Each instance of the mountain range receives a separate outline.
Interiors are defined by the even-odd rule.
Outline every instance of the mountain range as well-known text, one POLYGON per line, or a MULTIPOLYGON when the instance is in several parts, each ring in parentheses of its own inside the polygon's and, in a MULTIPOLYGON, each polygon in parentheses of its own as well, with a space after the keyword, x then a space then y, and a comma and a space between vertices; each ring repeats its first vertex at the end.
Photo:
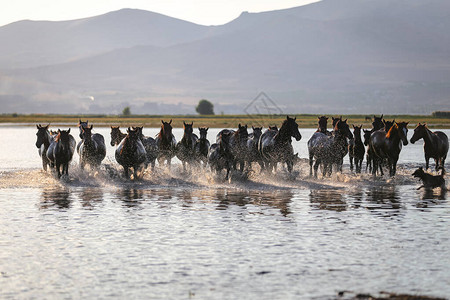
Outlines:
POLYGON ((221 26, 204 26, 143 10, 125 9, 85 19, 53 22, 47 21, 21 21, 0 27, 0 97, 1 113, 119 113, 126 106, 130 106, 133 113, 159 114, 195 113, 195 106, 200 99, 207 99, 215 104, 216 113, 270 112, 275 106, 278 113, 349 113, 430 113, 434 110, 450 110, 450 0, 325 0, 312 4, 288 9, 258 13, 243 12, 237 19, 221 26), (270 99, 270 106, 256 98, 261 92, 270 99))

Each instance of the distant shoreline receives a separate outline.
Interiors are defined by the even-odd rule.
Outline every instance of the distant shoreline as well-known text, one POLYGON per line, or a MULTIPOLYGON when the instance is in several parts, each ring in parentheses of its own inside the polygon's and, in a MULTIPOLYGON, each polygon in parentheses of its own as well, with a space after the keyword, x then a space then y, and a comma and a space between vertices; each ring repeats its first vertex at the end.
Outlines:
MULTIPOLYGON (((89 122, 100 127, 117 126, 131 126, 160 127, 161 120, 169 121, 172 118, 174 127, 182 127, 184 122, 194 122, 194 127, 200 127, 204 126, 214 128, 235 128, 240 123, 250 126, 260 126, 267 127, 272 124, 280 126, 287 115, 177 115, 133 115, 129 116, 115 115, 78 115, 38 114, 4 114, 0 116, 0 126, 33 126, 36 124, 46 124, 70 126, 77 125, 79 120, 89 120, 89 122)), ((410 128, 415 127, 418 122, 422 123, 426 122, 430 128, 450 128, 450 118, 437 117, 430 115, 384 115, 384 119, 388 120, 405 121, 410 122, 410 128)), ((316 128, 319 114, 292 114, 291 117, 297 117, 297 122, 300 128, 316 128)), ((366 119, 370 117, 373 118, 373 115, 342 115, 343 119, 348 119, 348 123, 358 125, 362 124, 364 128, 371 128, 372 120, 366 119)), ((341 115, 326 115, 329 117, 328 128, 331 128, 331 116, 337 117, 341 115)))

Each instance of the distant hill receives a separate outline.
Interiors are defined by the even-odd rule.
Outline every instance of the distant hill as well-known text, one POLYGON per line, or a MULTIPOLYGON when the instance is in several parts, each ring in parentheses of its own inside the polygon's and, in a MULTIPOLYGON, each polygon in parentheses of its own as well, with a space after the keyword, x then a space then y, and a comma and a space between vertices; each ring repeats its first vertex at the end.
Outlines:
POLYGON ((126 105, 131 105, 133 111, 148 113, 195 113, 194 108, 199 99, 205 98, 215 103, 216 112, 240 113, 262 90, 271 97, 280 110, 291 113, 427 113, 449 109, 450 81, 450 17, 450 2, 445 0, 325 0, 314 4, 282 10, 260 13, 242 13, 236 20, 220 26, 201 26, 150 12, 126 9, 91 18, 61 22, 43 22, 23 21, 0 27, 0 36, 7 46, 0 49, 0 102, 5 112, 118 112, 126 105), (93 102, 86 96, 95 96, 93 102))

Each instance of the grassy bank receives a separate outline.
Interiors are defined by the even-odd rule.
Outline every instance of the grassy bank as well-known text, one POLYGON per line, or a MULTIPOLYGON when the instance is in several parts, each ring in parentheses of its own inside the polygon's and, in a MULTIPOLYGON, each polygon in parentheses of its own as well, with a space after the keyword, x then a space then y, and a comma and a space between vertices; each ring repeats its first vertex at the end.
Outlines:
MULTIPOLYGON (((105 115, 63 115, 29 114, 25 115, 17 114, 4 114, 0 116, 0 124, 10 123, 19 125, 50 124, 54 126, 63 125, 77 125, 79 119, 86 120, 99 126, 121 125, 119 126, 141 125, 148 127, 159 127, 162 119, 167 121, 172 119, 174 127, 182 127, 183 121, 190 122, 194 122, 194 127, 206 126, 214 128, 236 128, 238 123, 257 126, 280 125, 286 117, 285 115, 221 115, 209 116, 187 115, 133 115, 129 116, 105 115)), ((385 120, 409 121, 412 126, 420 122, 427 122, 430 128, 450 128, 450 118, 437 117, 430 115, 384 115, 385 120)), ((319 115, 307 114, 290 115, 297 117, 297 122, 301 128, 316 128, 319 115)), ((349 124, 363 124, 365 129, 371 127, 371 120, 366 120, 367 115, 343 115, 343 119, 348 119, 349 124)), ((331 115, 329 122, 331 125, 331 115)))

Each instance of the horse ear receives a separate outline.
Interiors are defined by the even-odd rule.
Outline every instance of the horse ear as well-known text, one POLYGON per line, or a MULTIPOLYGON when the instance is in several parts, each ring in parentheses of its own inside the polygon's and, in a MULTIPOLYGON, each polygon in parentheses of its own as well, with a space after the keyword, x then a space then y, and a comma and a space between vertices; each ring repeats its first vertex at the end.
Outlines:
POLYGON ((208 126, 206 129, 206 132, 209 128, 208 126))
POLYGON ((68 133, 70 133, 70 129, 71 131, 70 127, 67 132, 68 133))
POLYGON ((36 128, 39 129, 41 128, 41 125, 40 124, 36 124, 36 128))
POLYGON ((131 130, 130 127, 128 127, 127 130, 128 134, 131 130))
POLYGON ((93 125, 91 123, 90 129, 92 130, 93 129, 93 125))
MULTIPOLYGON (((345 123, 346 123, 348 119, 347 119, 342 122, 345 123)), ((342 120, 342 117, 341 118, 342 120)))
POLYGON ((193 126, 193 120, 191 123, 191 126, 193 126))
POLYGON ((293 120, 296 121, 296 117, 295 116, 293 120))
POLYGON ((169 122, 169 126, 172 122, 172 118, 169 122))
POLYGON ((164 124, 164 122, 165 121, 161 120, 161 123, 164 124))
POLYGON ((79 125, 80 125, 82 121, 81 120, 80 118, 79 120, 79 125))
POLYGON ((383 118, 384 114, 382 114, 380 118, 383 118))

